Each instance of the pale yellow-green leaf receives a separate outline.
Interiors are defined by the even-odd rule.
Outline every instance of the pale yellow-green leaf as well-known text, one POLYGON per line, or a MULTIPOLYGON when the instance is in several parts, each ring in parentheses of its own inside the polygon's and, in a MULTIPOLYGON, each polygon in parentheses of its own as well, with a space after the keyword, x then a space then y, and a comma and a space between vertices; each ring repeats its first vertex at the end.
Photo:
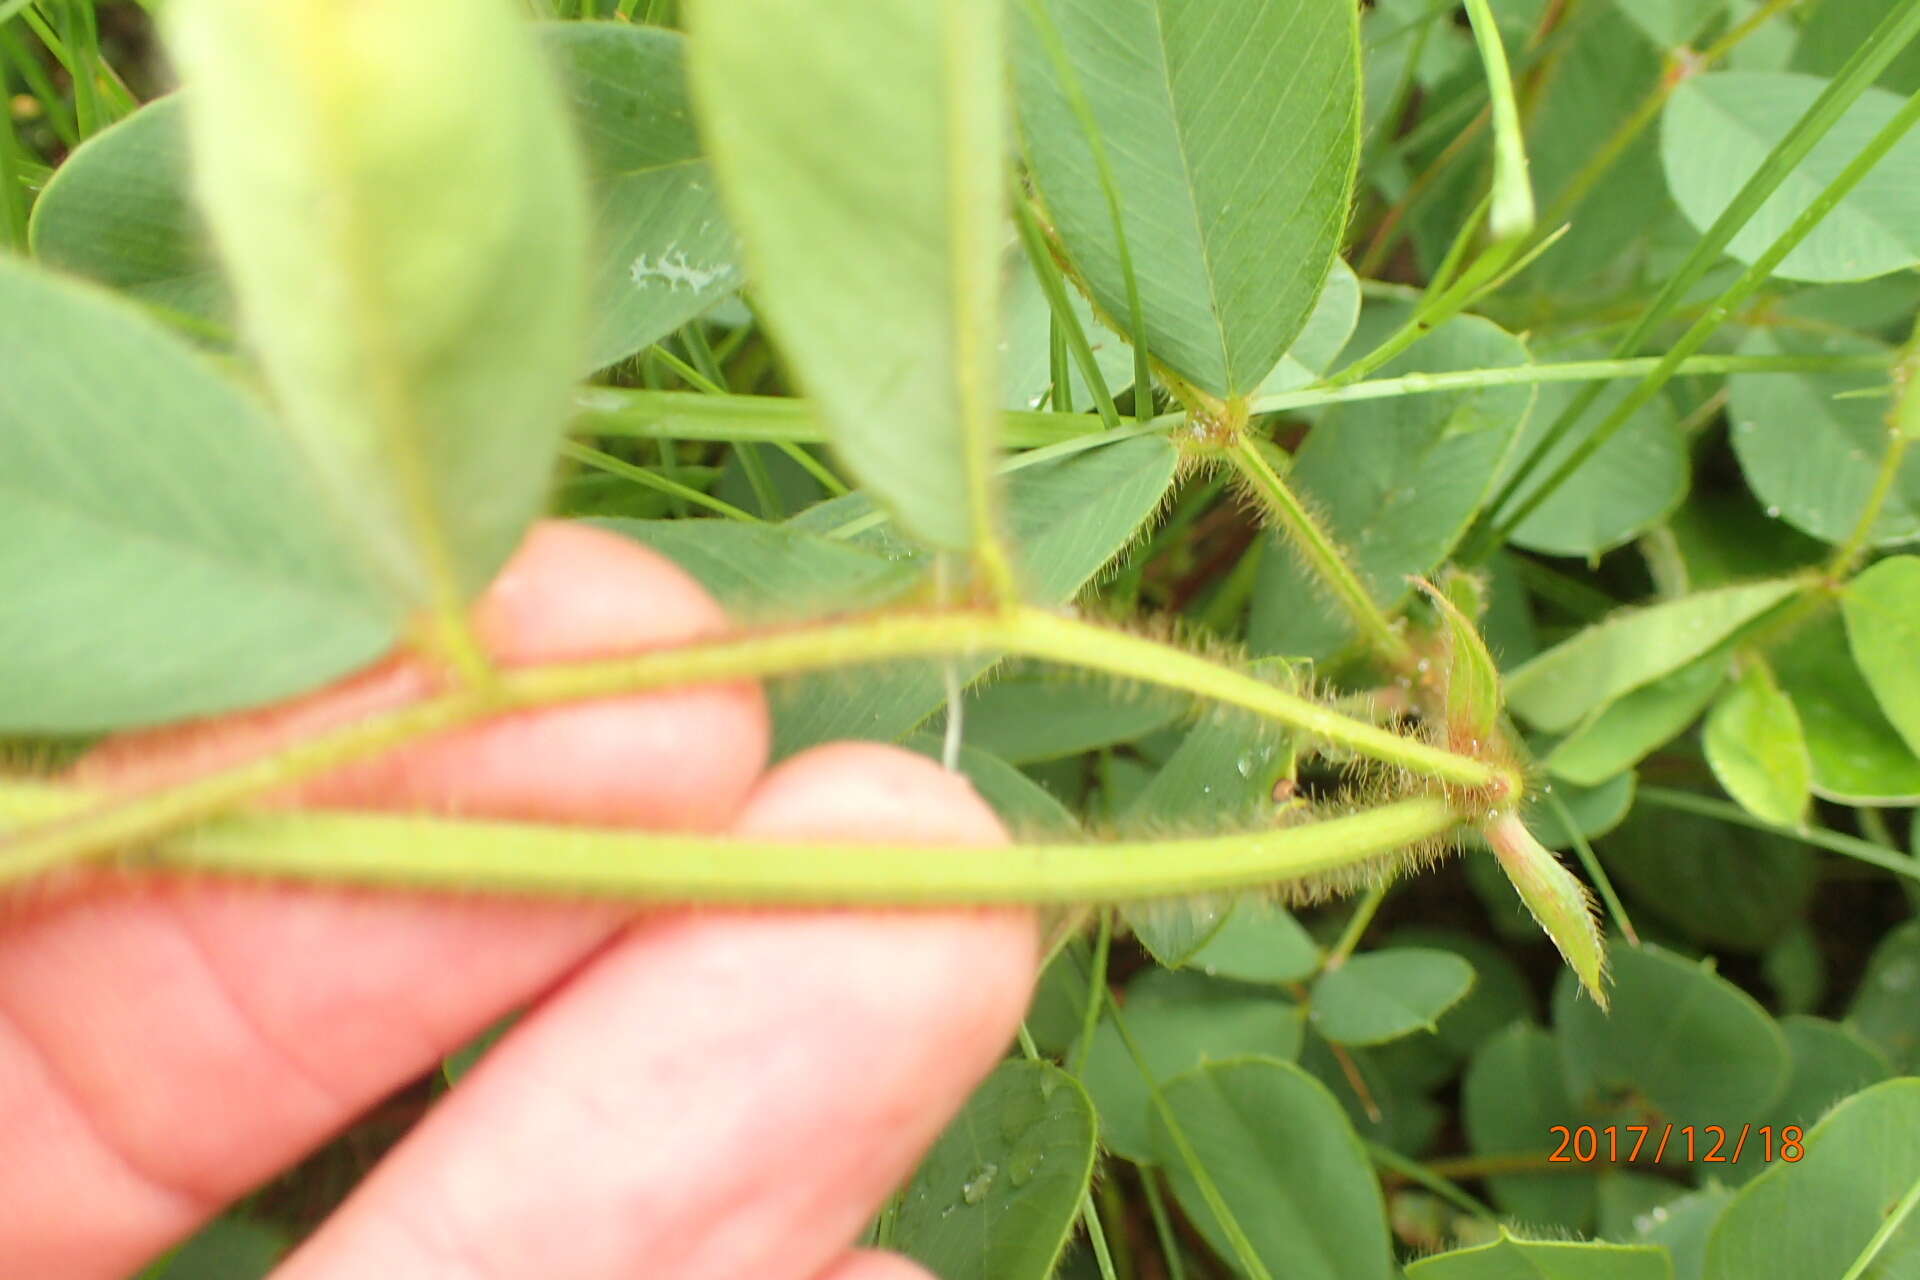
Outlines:
POLYGON ((708 0, 689 7, 688 75, 700 128, 748 263, 750 287, 803 389, 819 402, 830 436, 851 469, 911 535, 937 548, 992 553, 991 459, 998 427, 999 268, 1005 241, 1004 17, 1000 0, 708 0))
POLYGON ((349 532, 403 607, 450 613, 487 582, 542 506, 580 348, 585 216, 572 140, 547 70, 508 0, 273 0, 174 0, 165 15, 171 53, 189 86, 188 129, 196 195, 233 287, 246 336, 281 412, 326 490, 333 519, 349 532))
POLYGON ((1596 923, 1594 901, 1588 890, 1555 856, 1534 838, 1517 815, 1505 814, 1487 823, 1481 830, 1504 872, 1536 921, 1547 934, 1590 996, 1603 1009, 1609 1004, 1605 983, 1606 949, 1596 923))
POLYGON ((1717 700, 1706 720, 1703 743, 1708 763, 1728 794, 1754 815, 1781 825, 1795 826, 1803 819, 1811 797, 1811 760, 1800 719, 1792 701, 1781 691, 1764 665, 1755 661, 1717 700))

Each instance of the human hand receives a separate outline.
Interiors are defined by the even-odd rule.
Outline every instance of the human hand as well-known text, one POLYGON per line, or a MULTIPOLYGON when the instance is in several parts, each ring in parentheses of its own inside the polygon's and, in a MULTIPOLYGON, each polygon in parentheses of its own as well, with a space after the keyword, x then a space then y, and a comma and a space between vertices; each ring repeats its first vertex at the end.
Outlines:
MULTIPOLYGON (((95 886, 0 913, 0 1274, 58 1280, 122 1276, 517 1006, 532 1008, 278 1272, 281 1277, 601 1277, 893 1280, 922 1274, 901 1259, 850 1250, 850 1241, 1000 1054, 1025 1008, 1036 959, 1033 917, 1018 910, 921 912, 654 911, 220 883, 95 886)), ((991 845, 1007 837, 966 783, 907 752, 862 743, 820 747, 765 772, 769 720, 758 688, 736 685, 669 691, 510 717, 314 781, 286 801, 802 839, 991 845)), ((625 540, 579 526, 540 526, 477 612, 482 639, 504 663, 554 661, 685 642, 724 629, 719 608, 675 566, 625 540)), ((424 694, 426 671, 399 658, 300 702, 204 725, 129 735, 94 752, 78 773, 99 786, 152 786, 424 694)))

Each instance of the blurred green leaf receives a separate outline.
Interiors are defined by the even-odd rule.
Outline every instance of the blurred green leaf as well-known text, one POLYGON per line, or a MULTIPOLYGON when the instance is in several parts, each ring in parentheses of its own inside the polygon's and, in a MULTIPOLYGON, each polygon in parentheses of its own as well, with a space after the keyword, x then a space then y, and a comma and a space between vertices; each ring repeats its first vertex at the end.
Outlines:
POLYGON ((1870 804, 1908 803, 1920 798, 1920 760, 1885 716, 1851 655, 1840 616, 1830 613, 1796 630, 1770 653, 1781 687, 1793 702, 1802 723, 1811 760, 1813 791, 1823 797, 1844 802, 1870 804))
MULTIPOLYGON (((1389 1280, 1393 1266, 1384 1207, 1366 1153, 1334 1098, 1310 1076, 1294 1065, 1255 1057, 1202 1066, 1168 1081, 1163 1090, 1171 1113, 1269 1273, 1290 1280, 1389 1280)), ((1222 1256, 1232 1256, 1217 1218, 1205 1204, 1159 1113, 1154 1113, 1154 1147, 1171 1180, 1182 1209, 1222 1256)))
POLYGON ((1311 976, 1321 965, 1321 949, 1287 909, 1252 894, 1243 894, 1234 900, 1224 919, 1197 950, 1182 962, 1205 974, 1248 982, 1281 984, 1299 981, 1311 976))
POLYGON ((818 401, 837 450, 905 530, 938 549, 979 551, 993 526, 993 476, 1001 388, 996 356, 1001 334, 999 283, 1005 202, 1002 4, 911 0, 709 0, 689 7, 688 75, 705 140, 734 225, 744 245, 760 307, 805 390, 818 401))
POLYGON ((1849 582, 1840 597, 1851 653, 1884 714, 1912 750, 1920 753, 1920 557, 1906 555, 1882 560, 1849 582))
POLYGON ((645 349, 738 288, 742 281, 737 248, 694 128, 683 73, 683 36, 660 28, 619 23, 566 22, 541 27, 542 42, 554 59, 583 143, 596 223, 590 270, 593 300, 591 333, 583 366, 598 369, 645 349))
POLYGON ((1411 1264, 1407 1269, 1408 1280, 1672 1280, 1672 1268, 1664 1251, 1659 1248, 1561 1241, 1521 1240, 1503 1228, 1500 1239, 1491 1243, 1432 1256, 1411 1264))
MULTIPOLYGON (((1731 440, 1747 481, 1768 515, 1824 541, 1837 544, 1850 534, 1872 494, 1887 444, 1885 373, 1736 374, 1728 379, 1731 440)), ((1847 333, 1806 333, 1782 329, 1756 331, 1741 344, 1743 355, 1851 355, 1887 353, 1884 345, 1847 333)), ((1906 541, 1920 534, 1920 457, 1904 463, 1869 534, 1869 545, 1880 546, 1906 541)))
POLYGON ((1709 817, 1675 810, 1642 808, 1600 842, 1597 849, 1607 869, 1634 900, 1703 946, 1742 951, 1762 951, 1795 925, 1806 912, 1814 889, 1815 867, 1811 850, 1790 838, 1742 828, 1709 817))
POLYGON ((1378 1044, 1421 1030, 1434 1031, 1439 1017, 1467 994, 1474 984, 1474 970, 1466 960, 1450 952, 1414 947, 1398 947, 1360 953, 1324 972, 1313 982, 1310 1015, 1315 1029, 1332 1042, 1360 1045, 1378 1044))
MULTIPOLYGON (((1296 1005, 1269 992, 1188 972, 1149 970, 1129 984, 1123 1009, 1126 1025, 1157 1085, 1205 1062, 1252 1054, 1288 1061, 1299 1054, 1305 1017, 1296 1005)), ((1109 1014, 1102 1020, 1081 1075, 1099 1110, 1103 1146, 1138 1163, 1155 1160, 1149 1128, 1150 1089, 1109 1014)))
POLYGON ((1288 6, 1195 5, 1164 0, 1028 0, 1016 6, 1014 78, 1029 167, 1055 230, 1107 318, 1130 330, 1129 292, 1107 194, 1077 103, 1090 110, 1118 198, 1149 350, 1177 374, 1217 397, 1243 394, 1259 387, 1301 333, 1336 257, 1350 202, 1359 142, 1357 11, 1348 0, 1299 0, 1288 6))
POLYGON ((747 622, 791 621, 874 607, 896 598, 920 580, 922 566, 913 561, 891 558, 856 545, 783 526, 753 525, 717 520, 650 520, 603 519, 592 522, 642 543, 670 558, 716 597, 734 619, 747 622))
POLYGON ((1728 647, 1723 645, 1671 673, 1642 686, 1595 711, 1547 754, 1545 765, 1551 773, 1576 785, 1594 786, 1625 771, 1674 738, 1696 720, 1725 681, 1732 659, 1728 647))
POLYGON ((396 0, 345 9, 322 1, 181 0, 167 7, 171 51, 191 90, 184 103, 198 203, 211 229, 244 326, 283 416, 325 492, 333 515, 400 604, 450 622, 512 552, 545 501, 581 340, 586 222, 578 164, 560 100, 529 33, 504 0, 396 0), (460 76, 422 76, 412 52, 427 48, 460 76))
POLYGON ((1046 1062, 1004 1062, 979 1088, 943 1133, 904 1189, 894 1227, 893 1247, 949 1280, 1043 1280, 1051 1276, 1077 1220, 1095 1158, 1095 1119, 1090 1098, 1071 1076, 1046 1062))
MULTIPOLYGON (((741 281, 736 249, 691 123, 681 68, 683 37, 659 28, 609 23, 565 22, 536 26, 542 45, 552 57, 583 145, 595 224, 589 264, 593 321, 581 367, 599 368, 646 348, 738 287, 741 281)), ((33 210, 32 244, 40 259, 122 289, 143 301, 221 329, 231 324, 232 304, 186 195, 187 158, 181 95, 168 95, 87 141, 64 161, 33 210)))
POLYGON ((1072 673, 1030 668, 982 682, 969 691, 965 704, 964 724, 967 740, 1015 764, 1059 758, 1131 740, 1167 726, 1187 711, 1186 699, 1155 689, 1127 689, 1072 673))
MULTIPOLYGON (((1007 476, 1007 521, 1019 570, 1028 586, 1028 598, 1042 604, 1064 604, 1131 542, 1138 528, 1157 511, 1174 476, 1176 452, 1164 438, 1145 435, 1021 469, 1007 476)), ((929 662, 902 662, 776 680, 769 689, 775 710, 775 758, 780 758, 812 745, 844 738, 897 740, 933 714, 945 699, 939 668, 929 662)), ((873 501, 862 492, 817 505, 793 518, 785 528, 826 536, 873 515, 873 501)), ((848 543, 887 558, 906 559, 917 554, 894 530, 882 525, 848 539, 848 543)), ((976 675, 990 664, 982 661, 970 670, 976 675)))
MULTIPOLYGON (((1673 92, 1662 117, 1661 151, 1670 192, 1694 228, 1704 232, 1731 203, 1738 192, 1828 85, 1823 77, 1789 72, 1717 71, 1688 77, 1673 92)), ((1920 195, 1904 177, 1920 164, 1920 137, 1907 137, 1849 193, 1775 269, 1778 278, 1809 281, 1859 281, 1920 263, 1920 195)), ((1857 99, 1728 244, 1728 253, 1746 264, 1757 260, 1900 109, 1900 96, 1870 87, 1857 99)))
POLYGON ((294 1241, 281 1229, 231 1213, 215 1218, 169 1255, 140 1272, 136 1280, 262 1280, 293 1247, 294 1241))
POLYGON ((273 426, 264 407, 131 305, 9 258, 0 258, 0 349, 6 352, 6 376, 0 379, 0 658, 0 727, 51 732, 77 732, 164 721, 240 707, 299 692, 371 661, 394 642, 400 624, 390 600, 347 545, 297 448, 273 426))
POLYGON ((1328 373, 1354 333, 1361 310, 1361 291, 1359 279, 1344 260, 1336 258, 1306 323, 1285 354, 1256 390, 1254 397, 1281 394, 1308 386, 1328 373))
POLYGON ((1623 1243, 1656 1245, 1666 1249, 1673 1265, 1674 1280, 1701 1280, 1704 1270, 1708 1238, 1719 1216, 1733 1199, 1733 1191, 1716 1184, 1710 1184, 1704 1188, 1679 1196, 1636 1220, 1632 1234, 1621 1237, 1623 1243))
POLYGON ((1578 1099, 1597 1090, 1628 1089, 1675 1124, 1719 1123, 1760 1113, 1782 1094, 1789 1068, 1787 1044, 1778 1027, 1752 998, 1708 968, 1651 944, 1612 948, 1613 1012, 1605 1013, 1577 994, 1569 975, 1563 976, 1553 996, 1554 1029, 1572 1094, 1578 1099))
POLYGON ((1802 821, 1810 803, 1811 761, 1799 717, 1791 701, 1779 689, 1766 667, 1756 662, 1720 694, 1706 720, 1702 743, 1710 766, 1727 793, 1754 815, 1778 825, 1793 826, 1802 821))
MULTIPOLYGON (((1822 1277, 1843 1275, 1887 1222, 1888 1215, 1920 1182, 1920 1080, 1904 1079, 1881 1084, 1854 1095, 1805 1135, 1803 1159, 1778 1163, 1744 1189, 1724 1213, 1709 1240, 1706 1280, 1745 1280, 1762 1275, 1822 1277)), ((1920 1218, 1909 1213, 1883 1244, 1865 1276, 1886 1280, 1911 1275, 1920 1264, 1920 1218)))
POLYGON ((1543 730, 1567 730, 1591 713, 1698 658, 1745 625, 1800 590, 1799 582, 1776 580, 1701 592, 1675 600, 1618 612, 1599 625, 1586 628, 1510 674, 1507 684, 1509 706, 1543 730))
MULTIPOLYGON (((1584 1122, 1564 1084, 1554 1039, 1542 1027, 1519 1021, 1488 1039, 1474 1054, 1465 1074, 1461 1096, 1463 1121, 1470 1150, 1479 1157, 1536 1156, 1543 1160, 1561 1145, 1553 1126, 1573 1126, 1584 1122)), ((1595 1210, 1594 1170, 1575 1167, 1489 1175, 1486 1181, 1494 1205, 1518 1220, 1580 1232, 1591 1228, 1595 1210)))
MULTIPOLYGON (((1594 557, 1633 538, 1668 514, 1687 493, 1689 473, 1685 444, 1668 401, 1658 397, 1639 410, 1511 533, 1515 545, 1552 555, 1594 557)), ((1609 388, 1579 421, 1589 429, 1564 434, 1501 511, 1517 510, 1628 393, 1632 385, 1623 381, 1609 388)), ((1509 466, 1533 455, 1546 432, 1581 391, 1579 384, 1550 383, 1539 386, 1536 403, 1509 458, 1509 466)), ((1587 358, 1585 353, 1556 353, 1556 359, 1587 358)))
POLYGON ((1614 0, 1614 4, 1627 16, 1661 49, 1671 49, 1690 44, 1727 6, 1727 0, 1614 0))
POLYGON ((1880 1048, 1899 1071, 1911 1073, 1920 1068, 1920 925, 1910 922, 1888 933, 1875 948, 1847 1015, 1847 1024, 1880 1048))

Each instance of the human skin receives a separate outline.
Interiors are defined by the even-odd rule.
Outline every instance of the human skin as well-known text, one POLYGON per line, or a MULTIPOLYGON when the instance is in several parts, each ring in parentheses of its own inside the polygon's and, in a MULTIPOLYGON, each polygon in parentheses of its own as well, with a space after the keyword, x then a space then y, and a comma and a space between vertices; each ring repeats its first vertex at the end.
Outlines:
MULTIPOLYGON (((8 1276, 123 1277, 275 1171, 284 1168, 511 1009, 528 1012, 276 1274, 282 1277, 608 1277, 898 1280, 923 1274, 911 1262, 850 1247, 862 1226, 1005 1049, 1029 998, 1036 962, 1035 920, 1026 911, 660 911, 210 882, 93 885, 0 912, 0 1259, 8 1276)), ((745 684, 664 691, 500 719, 316 780, 273 802, 394 809, 821 841, 983 845, 1005 842, 1005 830, 965 782, 912 753, 870 744, 824 745, 766 770, 770 726, 759 688, 745 684)), ((540 525, 475 611, 483 644, 509 666, 668 646, 725 631, 722 611, 674 565, 626 540, 582 526, 540 525)), ((429 692, 428 669, 402 656, 295 703, 208 723, 125 736, 97 749, 76 772, 111 789, 159 785, 429 692)))

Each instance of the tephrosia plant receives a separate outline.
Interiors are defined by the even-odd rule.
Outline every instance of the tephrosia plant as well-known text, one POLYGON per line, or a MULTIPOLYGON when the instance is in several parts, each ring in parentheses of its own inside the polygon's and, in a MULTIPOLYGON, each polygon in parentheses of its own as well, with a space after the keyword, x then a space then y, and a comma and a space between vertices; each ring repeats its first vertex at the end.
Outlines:
MULTIPOLYGON (((182 88, 143 103, 145 4, 0 3, 0 70, 17 94, 1 145, 0 470, 0 728, 18 748, 0 786, 0 894, 26 905, 190 876, 639 903, 945 906, 1027 902, 1050 907, 1052 958, 1016 1057, 991 1077, 870 1231, 946 1276, 1461 1277, 1897 1277, 1920 1259, 1920 1082, 1917 932, 1920 865, 1898 846, 1920 793, 1920 534, 1920 330, 1919 0, 613 0, 538 3, 534 22, 499 0, 168 0, 157 17, 182 88), (498 717, 646 690, 765 679, 779 757, 839 737, 901 741, 968 775, 1021 838, 995 850, 846 847, 277 804, 294 785, 498 717), (665 553, 729 608, 733 633, 625 656, 504 667, 475 631, 474 604, 541 516, 584 521, 665 553), (57 766, 103 735, 243 711, 318 689, 401 649, 435 673, 423 698, 132 791, 91 786, 57 766)), ((301 1222, 258 1204, 165 1264, 265 1231, 267 1255, 301 1222)))

